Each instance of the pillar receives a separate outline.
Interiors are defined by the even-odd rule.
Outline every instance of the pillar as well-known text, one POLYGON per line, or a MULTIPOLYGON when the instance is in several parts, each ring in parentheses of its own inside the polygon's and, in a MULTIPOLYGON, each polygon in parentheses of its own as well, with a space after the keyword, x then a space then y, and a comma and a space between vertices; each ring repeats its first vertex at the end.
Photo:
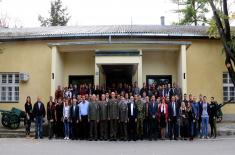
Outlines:
POLYGON ((100 74, 98 65, 95 63, 95 71, 94 82, 95 86, 98 85, 99 85, 99 80, 100 74))
POLYGON ((186 54, 187 48, 186 50, 186 45, 181 45, 181 47, 179 53, 178 68, 178 82, 179 88, 180 86, 182 90, 182 94, 188 93, 187 92, 187 67, 186 54))
POLYGON ((139 61, 137 71, 138 76, 137 74, 138 82, 138 87, 141 88, 143 87, 143 82, 142 78, 143 74, 141 73, 143 73, 142 68, 142 50, 139 50, 139 61))
POLYGON ((55 76, 56 72, 56 57, 58 50, 56 46, 53 46, 52 49, 51 65, 51 96, 53 96, 53 99, 55 97, 56 83, 55 77, 57 76, 55 76))

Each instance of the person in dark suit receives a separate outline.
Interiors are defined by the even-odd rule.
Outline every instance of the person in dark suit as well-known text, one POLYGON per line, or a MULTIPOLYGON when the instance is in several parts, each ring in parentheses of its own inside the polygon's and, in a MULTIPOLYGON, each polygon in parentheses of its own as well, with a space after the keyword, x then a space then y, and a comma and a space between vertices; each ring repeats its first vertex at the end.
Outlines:
POLYGON ((157 115, 158 107, 158 103, 156 102, 156 98, 154 95, 151 97, 151 101, 149 107, 150 123, 150 139, 151 141, 153 137, 156 141, 158 137, 157 129, 158 131, 157 115))
POLYGON ((37 101, 34 105, 33 110, 33 114, 35 118, 35 139, 38 139, 39 136, 42 140, 43 136, 43 120, 45 116, 45 112, 46 114, 44 104, 42 102, 40 97, 37 97, 37 101))
POLYGON ((72 101, 72 105, 70 109, 70 113, 71 125, 70 135, 72 140, 76 139, 77 141, 78 137, 78 131, 79 115, 79 106, 77 104, 77 100, 74 98, 72 101))
POLYGON ((171 141, 174 136, 174 140, 177 140, 178 138, 178 132, 179 132, 178 130, 179 126, 178 126, 179 110, 180 106, 176 101, 175 96, 172 96, 171 101, 168 106, 168 134, 171 141))
POLYGON ((30 137, 30 134, 31 122, 33 118, 32 109, 31 98, 29 95, 26 100, 25 107, 26 118, 25 122, 26 132, 26 136, 29 137, 30 137))
POLYGON ((49 101, 47 104, 47 113, 48 129, 48 138, 50 139, 54 136, 55 132, 55 102, 53 102, 53 99, 51 95, 49 101))
POLYGON ((129 136, 129 140, 134 140, 135 142, 136 138, 136 131, 137 115, 137 107, 134 101, 134 97, 132 95, 130 98, 130 102, 128 104, 128 120, 129 136))
POLYGON ((63 115, 63 102, 61 98, 60 97, 57 101, 57 102, 55 106, 55 120, 56 124, 55 122, 56 130, 56 138, 62 138, 64 136, 63 129, 63 123, 62 119, 63 115))

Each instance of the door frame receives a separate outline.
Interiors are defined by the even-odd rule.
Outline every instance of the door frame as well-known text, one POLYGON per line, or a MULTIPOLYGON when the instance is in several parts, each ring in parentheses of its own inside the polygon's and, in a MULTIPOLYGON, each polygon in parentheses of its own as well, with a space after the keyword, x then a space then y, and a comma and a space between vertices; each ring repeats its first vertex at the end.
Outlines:
MULTIPOLYGON (((148 79, 152 79, 150 78, 154 79, 158 79, 165 78, 170 80, 170 84, 172 84, 172 75, 146 75, 146 81, 147 87, 149 85, 148 80, 148 79)), ((159 85, 158 83, 157 85, 159 85)))

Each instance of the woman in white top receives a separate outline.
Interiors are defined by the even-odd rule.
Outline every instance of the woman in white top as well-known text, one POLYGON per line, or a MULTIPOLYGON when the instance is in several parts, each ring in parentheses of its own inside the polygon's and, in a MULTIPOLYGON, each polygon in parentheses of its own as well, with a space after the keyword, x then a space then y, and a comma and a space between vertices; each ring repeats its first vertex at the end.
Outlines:
POLYGON ((68 140, 69 138, 69 127, 70 113, 70 107, 68 103, 68 101, 66 98, 64 102, 63 115, 64 128, 64 132, 65 138, 63 139, 68 140))

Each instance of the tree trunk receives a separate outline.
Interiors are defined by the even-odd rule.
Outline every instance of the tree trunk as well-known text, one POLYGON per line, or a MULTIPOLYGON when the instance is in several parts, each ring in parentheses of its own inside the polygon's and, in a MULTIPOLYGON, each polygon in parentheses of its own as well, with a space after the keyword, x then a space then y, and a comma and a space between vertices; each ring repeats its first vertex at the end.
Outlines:
POLYGON ((235 57, 234 48, 233 50, 229 43, 231 42, 231 34, 229 21, 228 14, 227 4, 227 0, 223 0, 223 12, 226 17, 224 17, 221 21, 221 19, 218 13, 213 0, 209 0, 210 5, 212 9, 215 21, 216 21, 216 25, 220 36, 220 40, 221 40, 224 47, 225 55, 225 64, 232 82, 235 87, 235 74, 234 67, 235 57), (222 20, 223 22, 225 24, 222 24, 222 20))

